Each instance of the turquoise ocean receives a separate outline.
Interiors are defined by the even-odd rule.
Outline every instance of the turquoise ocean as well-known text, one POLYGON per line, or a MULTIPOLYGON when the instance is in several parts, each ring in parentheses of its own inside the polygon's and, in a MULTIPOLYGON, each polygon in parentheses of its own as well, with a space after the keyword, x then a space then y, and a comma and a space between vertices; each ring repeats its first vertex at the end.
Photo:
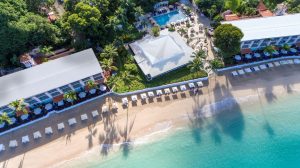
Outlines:
POLYGON ((254 103, 250 105, 239 105, 210 118, 191 120, 187 126, 176 128, 160 136, 156 140, 140 145, 134 145, 130 148, 122 149, 118 152, 105 156, 97 155, 100 159, 79 159, 74 167, 95 168, 255 168, 259 167, 264 168, 300 168, 300 95, 293 94, 282 98, 272 97, 265 103, 254 103))

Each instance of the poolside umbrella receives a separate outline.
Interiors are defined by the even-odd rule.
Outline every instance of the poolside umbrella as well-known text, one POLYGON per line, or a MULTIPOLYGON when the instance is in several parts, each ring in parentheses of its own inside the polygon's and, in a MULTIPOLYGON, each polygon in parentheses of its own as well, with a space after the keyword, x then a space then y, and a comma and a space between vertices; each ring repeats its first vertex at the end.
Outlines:
POLYGON ((136 100, 137 102, 137 96, 136 95, 132 95, 131 98, 131 100, 135 102, 136 100))
POLYGON ((148 92, 148 96, 150 97, 154 97, 154 93, 151 91, 152 92, 148 92))
POLYGON ((202 81, 198 81, 197 83, 198 87, 203 87, 203 82, 202 81))
POLYGON ((170 92, 171 92, 169 88, 168 88, 164 89, 164 90, 166 94, 170 94, 170 92))
POLYGON ((195 88, 195 87, 194 83, 190 83, 188 84, 190 88, 195 88))
POLYGON ((172 87, 172 91, 175 93, 179 92, 178 91, 178 88, 176 87, 172 87))
POLYGON ((157 90, 156 92, 158 96, 161 96, 162 94, 162 90, 157 90))
POLYGON ((128 104, 128 100, 125 96, 123 99, 122 97, 122 103, 123 105, 127 105, 128 104))
POLYGON ((181 85, 180 87, 181 91, 186 91, 187 90, 185 85, 181 85))
POLYGON ((236 61, 241 61, 241 56, 239 55, 235 55, 235 57, 234 57, 236 61))
POLYGON ((140 95, 143 100, 145 100, 147 97, 146 93, 143 93, 140 95))

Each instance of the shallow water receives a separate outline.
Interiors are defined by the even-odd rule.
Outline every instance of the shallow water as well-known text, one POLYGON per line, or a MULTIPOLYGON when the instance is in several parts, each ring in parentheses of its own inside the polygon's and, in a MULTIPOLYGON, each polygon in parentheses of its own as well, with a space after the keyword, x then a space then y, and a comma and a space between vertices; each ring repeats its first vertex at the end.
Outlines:
POLYGON ((265 168, 288 167, 300 168, 300 95, 291 95, 280 99, 275 99, 265 104, 257 103, 242 107, 238 106, 233 109, 223 112, 211 118, 191 120, 188 126, 165 133, 162 133, 159 140, 140 145, 134 145, 133 149, 126 150, 107 156, 104 160, 99 156, 86 159, 77 160, 75 167, 96 168, 154 168, 202 168, 211 167, 230 168, 241 167, 246 168, 261 167, 265 168))

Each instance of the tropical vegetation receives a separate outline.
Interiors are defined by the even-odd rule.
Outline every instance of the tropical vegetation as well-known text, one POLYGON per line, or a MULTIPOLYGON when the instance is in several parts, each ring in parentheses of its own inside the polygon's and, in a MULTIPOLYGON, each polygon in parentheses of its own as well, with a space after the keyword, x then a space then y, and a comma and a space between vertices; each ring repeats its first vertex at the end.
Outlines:
POLYGON ((24 99, 18 99, 20 100, 16 100, 12 102, 9 104, 15 111, 16 112, 20 112, 22 114, 28 114, 29 112, 26 105, 24 101, 24 99))
POLYGON ((2 124, 6 122, 6 123, 11 124, 12 122, 10 118, 7 114, 6 112, 2 112, 0 115, 0 124, 2 124))
POLYGON ((73 105, 73 102, 77 100, 77 96, 75 91, 70 91, 68 92, 63 95, 64 99, 65 100, 72 103, 73 105))

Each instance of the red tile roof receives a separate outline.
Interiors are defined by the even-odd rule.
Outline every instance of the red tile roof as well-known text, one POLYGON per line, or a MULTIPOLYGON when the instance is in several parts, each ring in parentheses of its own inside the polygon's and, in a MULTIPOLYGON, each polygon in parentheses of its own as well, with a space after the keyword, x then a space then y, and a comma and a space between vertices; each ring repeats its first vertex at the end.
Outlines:
POLYGON ((225 15, 224 20, 227 21, 239 20, 240 18, 235 14, 228 14, 230 15, 225 15))
POLYGON ((241 54, 245 54, 252 53, 251 49, 249 48, 245 48, 247 49, 241 49, 241 54))
POLYGON ((268 17, 273 16, 273 13, 271 11, 267 10, 263 11, 259 11, 259 14, 263 17, 268 17))

